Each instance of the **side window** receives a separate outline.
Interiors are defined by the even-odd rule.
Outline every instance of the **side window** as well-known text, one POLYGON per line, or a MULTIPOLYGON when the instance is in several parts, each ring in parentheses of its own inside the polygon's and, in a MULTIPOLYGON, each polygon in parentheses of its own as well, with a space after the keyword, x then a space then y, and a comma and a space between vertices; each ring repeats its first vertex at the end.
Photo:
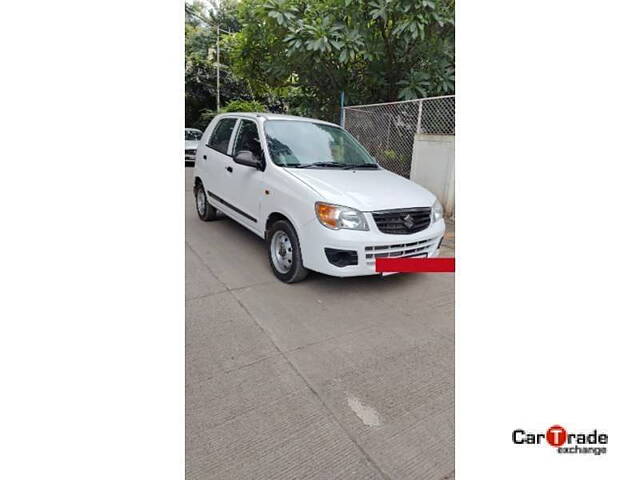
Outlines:
POLYGON ((208 144, 208 146, 221 153, 226 154, 232 132, 235 125, 236 119, 230 118, 226 118, 219 121, 211 135, 208 144))
POLYGON ((262 154, 262 150, 259 138, 259 135, 256 123, 249 120, 241 120, 241 123, 238 132, 235 145, 233 151, 234 156, 238 152, 244 150, 251 151, 256 157, 260 157, 262 154))

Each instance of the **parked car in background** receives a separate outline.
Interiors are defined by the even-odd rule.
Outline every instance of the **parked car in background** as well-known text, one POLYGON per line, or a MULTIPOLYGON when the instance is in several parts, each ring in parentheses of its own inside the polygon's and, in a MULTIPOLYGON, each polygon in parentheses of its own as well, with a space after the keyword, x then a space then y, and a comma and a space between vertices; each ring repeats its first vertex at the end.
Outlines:
POLYGON ((445 230, 442 205, 433 194, 415 183, 380 167, 372 156, 342 127, 323 121, 283 115, 255 113, 229 113, 216 116, 205 131, 203 140, 197 148, 194 179, 197 214, 204 221, 214 220, 218 210, 266 240, 266 250, 274 275, 283 282, 292 283, 304 279, 310 270, 341 277, 376 274, 375 261, 382 257, 433 257, 438 255, 445 230))
POLYGON ((200 130, 192 128, 185 128, 185 164, 193 165, 195 163, 196 151, 201 138, 203 134, 200 130))

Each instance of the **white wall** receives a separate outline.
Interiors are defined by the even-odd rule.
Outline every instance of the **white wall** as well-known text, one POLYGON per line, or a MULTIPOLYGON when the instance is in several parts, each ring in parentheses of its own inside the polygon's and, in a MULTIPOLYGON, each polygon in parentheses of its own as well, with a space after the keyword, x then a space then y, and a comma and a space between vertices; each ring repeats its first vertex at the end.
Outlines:
POLYGON ((454 182, 455 136, 449 135, 439 135, 417 134, 414 139, 410 179, 425 187, 437 196, 444 208, 446 216, 453 216, 455 209, 454 182))

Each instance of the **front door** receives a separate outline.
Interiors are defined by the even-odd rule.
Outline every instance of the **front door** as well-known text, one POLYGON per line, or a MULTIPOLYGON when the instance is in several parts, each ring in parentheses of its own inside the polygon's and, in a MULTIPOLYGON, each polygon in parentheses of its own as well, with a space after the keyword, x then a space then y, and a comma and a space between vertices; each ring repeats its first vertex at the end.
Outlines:
POLYGON ((264 192, 264 157, 261 145, 257 123, 248 119, 241 119, 238 127, 231 156, 242 150, 253 152, 254 156, 263 160, 263 168, 259 169, 238 164, 233 164, 233 173, 228 178, 229 182, 228 200, 237 210, 240 215, 240 220, 252 229, 256 229, 260 212, 260 201, 264 192))

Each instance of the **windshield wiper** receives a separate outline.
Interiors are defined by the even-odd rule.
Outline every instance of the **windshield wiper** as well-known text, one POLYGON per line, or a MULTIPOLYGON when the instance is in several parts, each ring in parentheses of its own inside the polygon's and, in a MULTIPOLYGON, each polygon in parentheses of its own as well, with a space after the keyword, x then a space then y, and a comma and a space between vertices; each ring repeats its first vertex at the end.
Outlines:
POLYGON ((330 162, 325 161, 321 162, 315 162, 308 164, 302 164, 295 167, 298 168, 303 168, 324 167, 333 167, 344 168, 344 164, 343 164, 336 162, 330 162))
POLYGON ((343 169, 368 168, 377 169, 379 168, 377 164, 347 164, 338 162, 322 161, 320 162, 313 162, 308 164, 304 164, 286 165, 287 168, 316 168, 331 167, 343 169))
POLYGON ((361 168, 378 169, 379 168, 377 164, 344 164, 344 168, 347 169, 357 168, 361 168))

